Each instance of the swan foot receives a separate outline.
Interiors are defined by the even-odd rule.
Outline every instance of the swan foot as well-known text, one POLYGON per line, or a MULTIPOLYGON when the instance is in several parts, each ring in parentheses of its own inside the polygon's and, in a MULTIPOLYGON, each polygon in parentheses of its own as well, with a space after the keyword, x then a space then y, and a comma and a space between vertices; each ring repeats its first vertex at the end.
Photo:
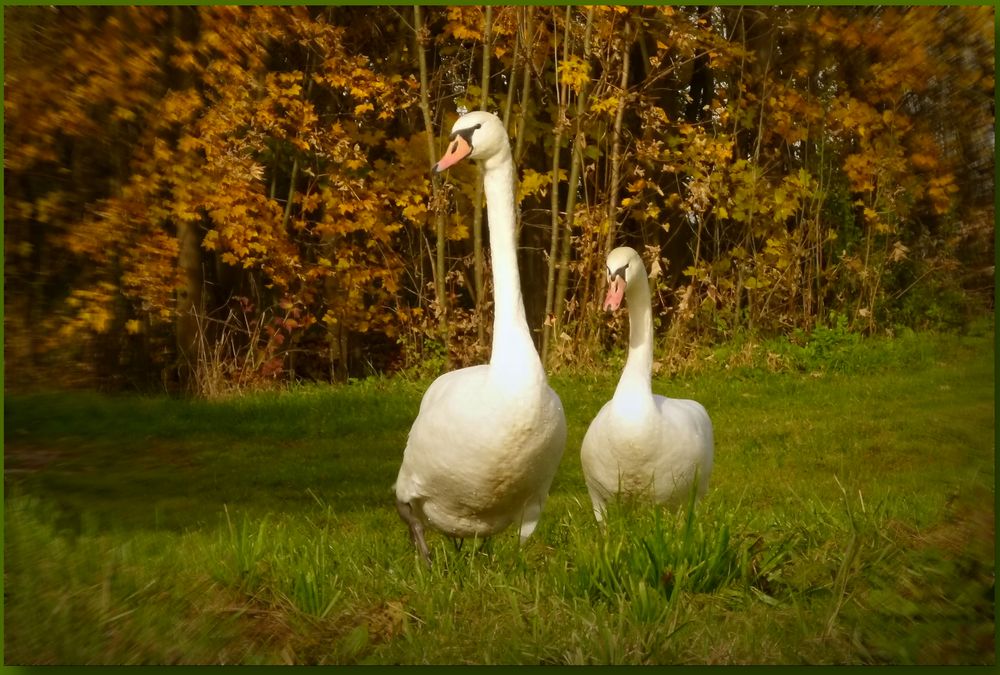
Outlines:
POLYGON ((409 527, 411 538, 420 553, 421 557, 429 568, 431 565, 429 551, 424 538, 424 529, 423 524, 419 517, 413 511, 412 506, 408 503, 397 500, 396 505, 397 511, 402 519, 409 527))
POLYGON ((542 505, 540 500, 531 499, 525 506, 521 515, 521 524, 519 534, 520 534, 519 543, 523 546, 536 528, 539 521, 542 509, 542 505))
POLYGON ((602 492, 592 485, 588 483, 587 488, 592 503, 593 511, 596 520, 600 525, 604 526, 604 518, 606 514, 606 500, 602 492))
MULTIPOLYGON (((492 537, 481 537, 475 534, 472 538, 471 548, 469 554, 473 556, 482 554, 491 555, 491 547, 492 537)), ((456 553, 460 553, 463 549, 464 544, 467 539, 460 537, 450 537, 456 553)))

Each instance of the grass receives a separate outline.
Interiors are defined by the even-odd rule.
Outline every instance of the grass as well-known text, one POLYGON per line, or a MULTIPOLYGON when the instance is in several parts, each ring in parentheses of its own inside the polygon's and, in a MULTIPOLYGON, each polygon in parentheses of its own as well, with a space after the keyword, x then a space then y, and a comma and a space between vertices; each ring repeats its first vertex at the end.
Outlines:
POLYGON ((426 381, 372 380, 341 387, 308 387, 212 402, 60 393, 8 397, 5 402, 5 660, 6 664, 359 663, 649 664, 799 663, 826 664, 994 663, 994 353, 992 333, 972 337, 922 335, 829 346, 836 359, 817 359, 815 350, 777 344, 717 351, 695 375, 653 382, 657 393, 703 401, 716 429, 716 465, 707 497, 674 513, 636 504, 615 504, 603 529, 592 520, 577 453, 588 422, 614 389, 615 375, 561 375, 552 379, 568 413, 569 443, 539 528, 523 548, 512 530, 485 542, 466 542, 460 551, 439 534, 428 537, 435 563, 429 571, 420 562, 392 506, 391 484, 426 381))

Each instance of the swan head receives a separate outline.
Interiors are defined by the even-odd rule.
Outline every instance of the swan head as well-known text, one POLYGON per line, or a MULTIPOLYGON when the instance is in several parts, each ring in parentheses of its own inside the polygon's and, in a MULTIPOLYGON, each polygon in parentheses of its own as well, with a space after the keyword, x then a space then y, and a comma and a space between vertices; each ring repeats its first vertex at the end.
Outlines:
POLYGON ((484 111, 472 111, 458 118, 452 127, 448 148, 445 154, 435 165, 433 169, 436 173, 442 172, 466 158, 487 160, 506 152, 509 156, 510 148, 508 136, 502 121, 495 114, 484 111))
POLYGON ((608 291, 602 308, 607 311, 617 310, 620 306, 630 285, 639 280, 645 282, 647 275, 643 262, 638 252, 630 247, 618 247, 609 253, 606 263, 606 274, 608 285, 608 291))

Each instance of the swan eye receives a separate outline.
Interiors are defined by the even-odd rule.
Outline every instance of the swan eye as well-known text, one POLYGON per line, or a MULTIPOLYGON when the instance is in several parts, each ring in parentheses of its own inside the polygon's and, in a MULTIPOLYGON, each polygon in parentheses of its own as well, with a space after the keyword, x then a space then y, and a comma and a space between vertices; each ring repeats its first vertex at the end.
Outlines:
POLYGON ((612 279, 620 276, 623 280, 626 278, 626 274, 629 264, 626 264, 614 271, 611 271, 610 267, 608 267, 609 274, 609 278, 612 279))
POLYGON ((452 139, 456 139, 460 135, 468 144, 471 148, 473 146, 472 141, 472 137, 474 132, 482 127, 482 124, 477 123, 477 124, 471 127, 459 130, 452 133, 450 137, 452 139))

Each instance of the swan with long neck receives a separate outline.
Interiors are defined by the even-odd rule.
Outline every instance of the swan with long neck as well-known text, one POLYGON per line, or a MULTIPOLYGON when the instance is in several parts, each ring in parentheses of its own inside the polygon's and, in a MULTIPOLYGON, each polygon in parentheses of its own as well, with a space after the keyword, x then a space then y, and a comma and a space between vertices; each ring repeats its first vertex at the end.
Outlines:
POLYGON ((526 321, 517 264, 513 183, 514 169, 506 130, 497 116, 477 110, 460 117, 453 126, 448 150, 433 170, 440 172, 465 159, 481 160, 487 208, 495 309, 490 363, 452 371, 437 378, 426 391, 410 432, 395 486, 398 513, 410 529, 411 535, 425 563, 430 561, 423 530, 427 525, 453 537, 487 537, 517 523, 522 543, 534 532, 565 446, 566 422, 560 398, 549 386, 526 321))
POLYGON ((597 521, 603 520, 607 502, 616 496, 648 498, 657 503, 675 504, 684 501, 696 489, 699 496, 706 491, 713 464, 714 440, 712 424, 704 407, 696 401, 670 398, 653 394, 651 384, 653 356, 653 323, 647 272, 639 255, 633 248, 621 247, 612 251, 607 258, 608 291, 603 306, 605 310, 618 310, 624 298, 629 310, 629 346, 627 359, 613 398, 602 407, 587 430, 581 449, 581 460, 587 486, 597 521))

